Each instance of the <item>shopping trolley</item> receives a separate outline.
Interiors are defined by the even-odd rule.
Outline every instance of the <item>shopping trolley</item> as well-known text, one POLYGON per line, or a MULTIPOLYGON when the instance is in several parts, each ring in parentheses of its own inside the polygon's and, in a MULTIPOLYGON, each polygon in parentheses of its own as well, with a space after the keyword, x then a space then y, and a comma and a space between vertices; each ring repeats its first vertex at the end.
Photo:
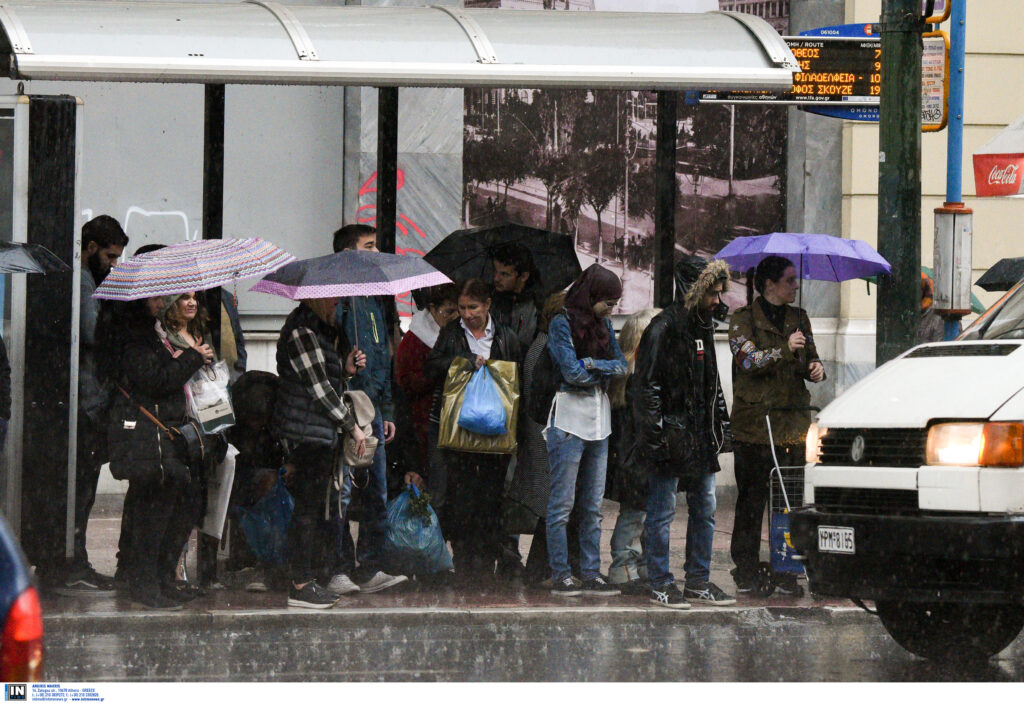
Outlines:
MULTIPOLYGON (((776 452, 770 417, 772 410, 819 411, 816 406, 804 406, 797 408, 773 408, 765 417, 773 463, 769 478, 769 562, 760 564, 754 591, 758 596, 767 597, 775 591, 779 576, 791 574, 798 577, 804 573, 800 558, 793 546, 790 534, 790 513, 792 509, 803 505, 804 485, 804 464, 781 466, 776 452)), ((797 596, 803 595, 804 589, 799 585, 793 594, 797 596)))

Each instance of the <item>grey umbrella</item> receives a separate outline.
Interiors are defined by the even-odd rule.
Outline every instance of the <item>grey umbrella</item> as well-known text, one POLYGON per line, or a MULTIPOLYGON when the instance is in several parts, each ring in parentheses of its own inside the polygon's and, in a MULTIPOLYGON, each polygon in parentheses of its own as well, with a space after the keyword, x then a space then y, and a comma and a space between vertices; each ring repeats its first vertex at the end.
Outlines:
POLYGON ((71 267, 53 253, 41 245, 10 242, 0 242, 0 273, 55 273, 71 271, 71 267))

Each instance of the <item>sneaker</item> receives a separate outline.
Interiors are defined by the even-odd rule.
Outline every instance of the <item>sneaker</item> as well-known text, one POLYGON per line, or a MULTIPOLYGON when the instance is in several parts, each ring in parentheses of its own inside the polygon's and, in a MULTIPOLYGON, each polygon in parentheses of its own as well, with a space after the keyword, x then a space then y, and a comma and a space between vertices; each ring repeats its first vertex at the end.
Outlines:
POLYGON ((555 595, 566 596, 580 596, 583 592, 570 575, 553 584, 550 592, 555 595))
POLYGON ((333 595, 324 589, 317 585, 315 581, 311 581, 301 588, 296 588, 294 584, 290 586, 288 601, 287 603, 289 607, 298 607, 318 609, 327 609, 332 607, 338 600, 338 596, 333 595))
POLYGON ((332 577, 327 587, 327 591, 334 595, 343 596, 352 593, 358 593, 362 589, 357 585, 345 574, 337 574, 332 577))
POLYGON ((717 606, 727 606, 736 604, 736 599, 727 594, 714 584, 708 581, 685 585, 683 592, 684 597, 689 600, 702 604, 717 606))
POLYGON ((606 582, 603 577, 599 576, 594 578, 584 581, 582 585, 582 594, 588 596, 600 596, 600 597, 620 595, 621 591, 616 587, 606 582))
POLYGON ((651 588, 650 593, 650 601, 664 607, 682 610, 689 609, 691 606, 679 590, 675 583, 671 583, 666 586, 661 588, 651 588))
POLYGON ((168 611, 179 611, 183 609, 181 602, 167 597, 158 591, 154 594, 132 593, 130 597, 133 603, 140 605, 148 609, 168 611))
POLYGON ((757 578, 752 574, 741 570, 737 567, 730 571, 735 584, 737 593, 750 593, 755 590, 757 583, 757 578))
POLYGON ((54 593, 65 596, 90 596, 107 597, 115 595, 114 580, 110 577, 99 574, 90 569, 79 577, 75 577, 51 589, 54 593))
POLYGON ((248 581, 245 586, 245 591, 252 593, 263 593, 269 590, 262 572, 256 572, 250 576, 248 581))
POLYGON ((804 595, 804 588, 798 584, 796 576, 792 574, 786 574, 784 575, 775 575, 773 578, 773 583, 775 587, 775 593, 786 596, 799 597, 804 595))
POLYGON ((633 579, 621 584, 616 584, 623 596, 645 596, 650 593, 650 586, 648 582, 642 579, 633 579))
POLYGON ((359 590, 364 593, 374 593, 397 585, 407 581, 407 577, 403 575, 397 575, 393 576, 381 571, 377 571, 370 579, 359 585, 359 590))
POLYGON ((179 603, 186 603, 196 599, 199 594, 191 588, 185 587, 178 587, 172 584, 162 584, 161 591, 162 596, 172 601, 179 603))

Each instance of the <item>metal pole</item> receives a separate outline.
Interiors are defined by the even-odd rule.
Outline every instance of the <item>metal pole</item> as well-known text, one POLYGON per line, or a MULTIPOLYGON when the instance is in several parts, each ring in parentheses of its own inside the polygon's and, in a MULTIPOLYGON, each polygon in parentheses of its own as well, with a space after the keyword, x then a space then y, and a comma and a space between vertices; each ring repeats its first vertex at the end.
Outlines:
POLYGON ((882 69, 881 73, 878 211, 878 251, 893 266, 891 275, 879 277, 877 305, 876 364, 880 365, 894 358, 913 345, 920 305, 921 207, 920 151, 921 143, 921 64, 922 52, 920 0, 884 0, 881 21, 882 69))
POLYGON ((963 112, 964 108, 965 60, 966 31, 965 26, 967 0, 952 0, 951 9, 950 48, 949 109, 947 144, 947 184, 946 203, 962 203, 963 112))
POLYGON ((675 234, 676 192, 677 93, 658 90, 657 97, 657 126, 655 192, 655 219, 654 290, 655 306, 666 307, 673 301, 673 281, 672 270, 674 262, 675 234))
POLYGON ((378 244, 380 251, 394 254, 396 249, 397 175, 398 109, 398 87, 385 87, 378 90, 378 114, 376 227, 378 235, 378 244))
POLYGON ((729 154, 729 183, 728 194, 731 198, 733 194, 734 182, 734 158, 735 136, 735 105, 730 105, 730 131, 729 154))

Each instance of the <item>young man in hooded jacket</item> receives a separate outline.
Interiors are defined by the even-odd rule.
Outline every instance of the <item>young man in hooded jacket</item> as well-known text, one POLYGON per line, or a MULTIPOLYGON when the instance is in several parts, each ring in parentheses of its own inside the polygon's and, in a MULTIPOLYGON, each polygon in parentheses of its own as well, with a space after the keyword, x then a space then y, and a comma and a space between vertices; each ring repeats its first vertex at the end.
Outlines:
POLYGON ((712 319, 728 280, 728 266, 719 260, 706 264, 700 257, 689 257, 676 264, 676 301, 651 321, 636 351, 635 371, 627 384, 627 400, 632 411, 635 434, 632 450, 648 476, 649 494, 645 527, 645 545, 652 602, 670 608, 689 609, 690 601, 719 606, 735 604, 735 599, 709 581, 716 504, 714 475, 719 469, 717 455, 727 447, 729 434, 728 417, 719 378, 714 348, 714 324, 712 319), (686 579, 684 591, 680 592, 669 569, 669 531, 674 518, 677 489, 687 492, 688 518, 684 568, 686 579))

